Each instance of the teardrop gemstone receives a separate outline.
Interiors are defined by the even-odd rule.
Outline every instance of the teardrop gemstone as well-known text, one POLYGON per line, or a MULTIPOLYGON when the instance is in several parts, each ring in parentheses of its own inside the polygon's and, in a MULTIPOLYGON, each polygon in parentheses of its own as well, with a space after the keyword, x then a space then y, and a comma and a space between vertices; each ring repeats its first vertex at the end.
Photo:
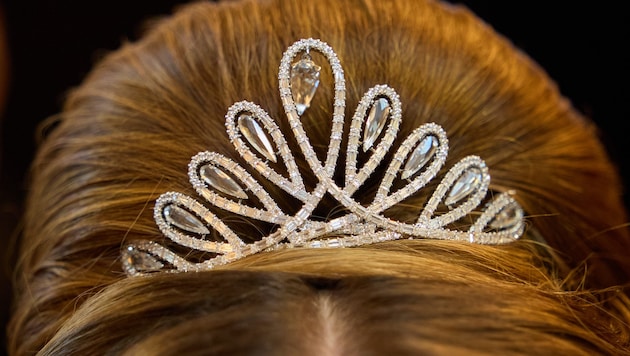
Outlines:
POLYGON ((130 246, 125 250, 125 264, 133 267, 144 272, 147 271, 155 271, 159 270, 164 267, 164 264, 160 262, 155 258, 146 252, 140 251, 130 246))
POLYGON ((301 59, 293 64, 291 68, 290 77, 291 90, 298 114, 302 115, 304 111, 308 108, 317 89, 319 84, 321 67, 315 64, 308 54, 304 54, 301 59))
POLYGON ((195 216, 189 212, 182 208, 173 204, 171 204, 164 207, 163 212, 164 217, 167 222, 183 230, 191 232, 198 234, 205 235, 209 234, 210 232, 202 222, 195 216))
POLYGON ((402 179, 406 179, 414 175, 432 159, 438 147, 438 138, 432 135, 427 135, 420 141, 412 153, 405 166, 401 176, 402 179))
POLYGON ((367 118, 364 131, 363 144, 363 151, 365 152, 371 148, 383 129, 391 108, 387 99, 383 98, 379 98, 373 103, 367 118))
POLYGON ((261 154, 269 160, 273 162, 277 162, 276 156, 272 147, 271 143, 259 123, 250 115, 246 114, 241 114, 238 119, 238 126, 240 131, 250 144, 253 147, 261 154))
POLYGON ((512 204, 505 207, 499 211, 489 224, 489 227, 496 230, 503 230, 512 227, 521 222, 521 217, 518 213, 519 209, 516 205, 512 204))
POLYGON ((243 190, 229 175, 219 168, 210 164, 206 164, 201 167, 199 171, 200 176, 203 180, 206 183, 215 189, 223 193, 239 199, 248 199, 247 194, 243 190))
POLYGON ((467 196, 476 190, 481 184, 482 174, 480 170, 475 167, 469 168, 460 176, 452 187, 445 202, 448 205, 454 204, 467 196))

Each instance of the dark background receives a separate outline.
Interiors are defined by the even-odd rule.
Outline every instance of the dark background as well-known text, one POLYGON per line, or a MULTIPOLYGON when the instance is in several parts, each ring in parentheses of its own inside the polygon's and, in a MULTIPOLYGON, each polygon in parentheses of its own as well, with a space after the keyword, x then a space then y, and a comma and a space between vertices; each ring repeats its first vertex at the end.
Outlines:
MULTIPOLYGON (((3 325, 8 317, 10 297, 10 271, 15 262, 14 246, 20 227, 19 223, 25 191, 25 174, 35 148, 35 126, 43 119, 60 111, 65 92, 80 83, 91 67, 102 55, 117 48, 123 40, 134 40, 139 36, 144 19, 166 14, 183 1, 147 0, 74 1, 70 0, 0 1, 0 6, 4 9, 6 30, 8 35, 10 67, 10 86, 5 111, 0 113, 0 268, 0 321, 3 325)), ((575 107, 594 120, 602 128, 602 138, 612 158, 619 166, 625 184, 629 187, 630 165, 625 156, 630 147, 623 125, 630 117, 630 77, 628 47, 630 21, 623 10, 602 3, 565 1, 553 2, 470 0, 451 2, 464 4, 537 61, 558 84, 562 93, 570 99, 575 107)), ((627 193, 624 197, 627 206, 629 201, 627 193)))

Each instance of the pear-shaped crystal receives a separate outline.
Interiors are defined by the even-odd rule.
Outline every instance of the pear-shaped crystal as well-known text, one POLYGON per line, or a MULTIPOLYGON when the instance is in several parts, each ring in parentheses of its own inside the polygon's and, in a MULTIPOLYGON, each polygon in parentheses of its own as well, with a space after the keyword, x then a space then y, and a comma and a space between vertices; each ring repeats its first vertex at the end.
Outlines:
POLYGON ((155 271, 159 270, 164 267, 164 264, 160 262, 154 257, 147 253, 142 251, 138 251, 136 248, 129 246, 125 252, 124 257, 126 259, 125 264, 133 267, 144 272, 149 271, 155 271))
POLYGON ((481 185, 482 175, 481 171, 478 168, 472 167, 466 170, 458 179, 452 187, 445 202, 448 206, 449 205, 456 203, 473 192, 481 185))
POLYGON ((206 226, 195 216, 186 210, 176 205, 171 204, 164 207, 163 212, 164 217, 167 222, 181 229, 198 234, 205 235, 210 233, 206 226))
POLYGON ((420 170, 428 162, 432 159, 434 155, 437 150, 438 144, 438 140, 435 136, 431 135, 427 135, 420 141, 412 153, 405 166, 401 176, 402 179, 406 179, 412 176, 420 170))
POLYGON ((312 99, 318 87, 320 79, 320 73, 321 67, 314 63, 308 54, 305 54, 301 59, 293 64, 291 68, 290 76, 291 90, 298 114, 302 115, 305 110, 309 107, 312 99))
POLYGON ((261 154, 274 163, 277 161, 275 154, 270 141, 260 125, 251 115, 243 114, 238 117, 238 126, 240 131, 250 144, 253 147, 261 154))
POLYGON ((521 217, 518 213, 519 209, 516 205, 512 204, 505 207, 499 211, 489 224, 490 228, 497 230, 501 230, 509 228, 521 222, 521 217))
POLYGON ((391 107, 387 99, 383 98, 378 98, 372 105, 366 121, 366 125, 364 130, 363 145, 363 151, 365 152, 371 148, 383 129, 390 112, 391 107))
POLYGON ((199 171, 200 176, 203 180, 206 183, 215 189, 225 194, 241 199, 248 199, 247 194, 243 190, 229 175, 219 168, 210 164, 206 164, 201 167, 199 171))

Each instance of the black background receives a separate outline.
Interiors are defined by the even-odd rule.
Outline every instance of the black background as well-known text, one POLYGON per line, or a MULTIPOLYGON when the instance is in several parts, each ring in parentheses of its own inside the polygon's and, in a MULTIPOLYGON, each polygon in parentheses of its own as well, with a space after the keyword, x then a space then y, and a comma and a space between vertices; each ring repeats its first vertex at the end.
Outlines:
MULTIPOLYGON (((167 14, 183 1, 147 0, 74 1, 70 0, 49 1, 41 0, 30 1, 12 0, 0 4, 4 9, 11 65, 10 88, 5 112, 0 114, 0 247, 2 266, 0 322, 4 323, 7 319, 10 296, 9 272, 15 262, 12 253, 26 187, 24 177, 35 148, 35 128, 37 123, 60 110, 66 91, 79 83, 93 65, 103 54, 116 49, 124 39, 137 40, 144 19, 167 14)), ((464 4, 538 62, 558 84, 562 93, 570 99, 575 107, 593 119, 602 128, 602 139, 614 161, 618 164, 626 186, 629 186, 630 165, 625 156, 630 149, 623 124, 630 118, 628 105, 630 78, 628 47, 630 21, 625 12, 608 2, 596 2, 553 1, 542 2, 528 1, 470 0, 451 2, 464 4)), ((627 193, 624 197, 627 205, 629 201, 627 193)))

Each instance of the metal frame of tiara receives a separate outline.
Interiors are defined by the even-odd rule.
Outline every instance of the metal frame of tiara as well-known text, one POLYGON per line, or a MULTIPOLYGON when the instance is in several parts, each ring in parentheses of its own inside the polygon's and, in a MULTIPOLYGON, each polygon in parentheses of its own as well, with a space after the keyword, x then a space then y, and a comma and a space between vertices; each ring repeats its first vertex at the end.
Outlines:
POLYGON ((448 141, 445 133, 439 125, 432 123, 422 125, 412 132, 397 149, 389 163, 373 201, 365 207, 352 197, 385 159, 397 135, 402 117, 401 103, 397 93, 387 85, 377 85, 367 91, 360 102, 351 121, 347 144, 344 188, 333 181, 344 133, 346 92, 344 73, 338 58, 330 46, 318 39, 302 39, 290 46, 284 54, 278 71, 280 95, 292 133, 310 169, 319 182, 308 190, 283 134, 265 110, 252 102, 242 101, 231 105, 226 114, 227 133, 236 150, 247 164, 247 168, 221 154, 213 152, 200 152, 192 158, 188 168, 189 180, 203 202, 177 192, 166 192, 157 199, 154 209, 154 218, 161 232, 175 244, 211 256, 203 261, 192 262, 161 244, 151 241, 133 241, 122 252, 123 267, 128 276, 160 271, 178 272, 208 270, 259 252, 281 248, 317 248, 350 247, 403 238, 424 238, 463 241, 485 244, 504 244, 518 239, 524 231, 523 211, 510 192, 500 193, 484 204, 490 180, 487 167, 482 159, 476 156, 465 157, 450 168, 421 210, 415 224, 398 221, 384 216, 383 212, 413 195, 428 184, 443 167, 448 153, 448 141), (318 51, 329 61, 334 79, 334 98, 331 134, 325 162, 319 160, 300 121, 318 87, 320 67, 311 58, 310 51, 318 51), (268 235, 254 242, 247 243, 208 208, 208 204, 223 211, 277 226, 268 235), (247 170, 255 170, 269 182, 301 202, 301 208, 292 216, 284 212, 260 183, 247 170), (313 211, 327 192, 348 211, 345 215, 326 221, 311 219, 313 211), (446 227, 471 213, 479 214, 475 222, 465 231, 446 227), (281 159, 289 177, 275 171, 268 163, 278 164, 281 159), (247 205, 248 198, 255 196, 264 208, 247 205), (357 156, 370 154, 365 164, 357 168, 357 156), (434 214, 441 202, 450 208, 445 214, 434 214), (392 184, 398 179, 406 185, 392 193, 392 184))

